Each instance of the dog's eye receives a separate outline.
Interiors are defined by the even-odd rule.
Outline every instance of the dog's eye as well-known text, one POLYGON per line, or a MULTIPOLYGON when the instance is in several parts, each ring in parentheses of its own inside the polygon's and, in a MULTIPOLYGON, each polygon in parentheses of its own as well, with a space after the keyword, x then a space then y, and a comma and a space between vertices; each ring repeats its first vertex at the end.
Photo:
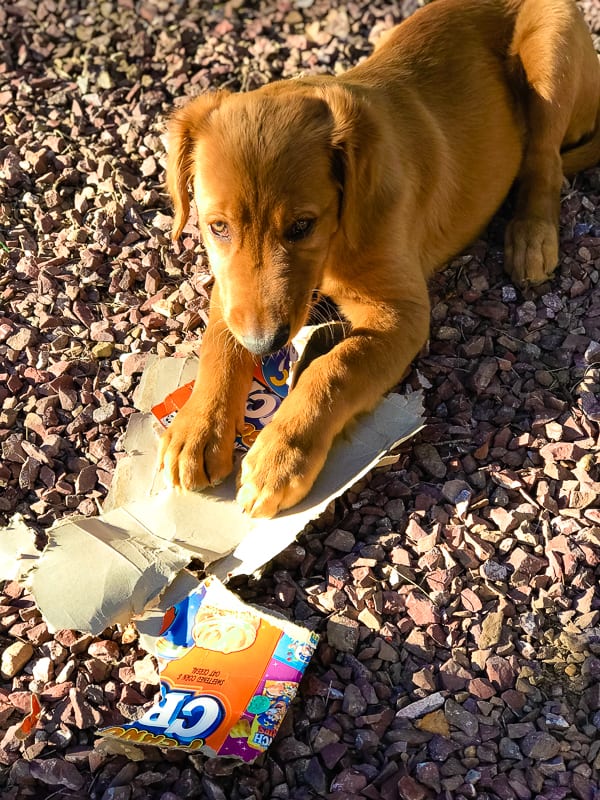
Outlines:
POLYGON ((314 219, 298 219, 288 229, 285 234, 287 240, 291 242, 295 242, 307 237, 313 230, 316 220, 314 219))
POLYGON ((230 234, 229 227, 227 223, 223 221, 217 221, 212 223, 208 226, 212 234, 217 238, 222 240, 226 240, 230 239, 230 234))

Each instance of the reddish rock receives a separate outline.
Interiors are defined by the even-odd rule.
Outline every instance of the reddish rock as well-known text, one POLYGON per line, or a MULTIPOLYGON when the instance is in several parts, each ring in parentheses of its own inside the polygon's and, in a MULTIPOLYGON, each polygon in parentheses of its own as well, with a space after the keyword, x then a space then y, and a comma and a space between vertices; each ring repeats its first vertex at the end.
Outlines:
POLYGON ((416 777, 420 783, 437 793, 441 792, 440 770, 437 764, 433 762, 419 762, 415 768, 415 773, 416 777))
POLYGON ((61 644, 69 649, 74 654, 78 654, 86 650, 93 638, 90 634, 83 634, 83 635, 71 630, 57 630, 53 637, 61 644))
POLYGON ((547 461, 562 461, 566 460, 573 461, 578 461, 586 452, 574 442, 560 441, 562 442, 552 442, 547 444, 540 448, 539 452, 543 459, 547 461))
POLYGON ((501 690, 512 688, 516 677, 514 671, 507 660, 500 656, 494 655, 489 658, 486 664, 486 670, 487 676, 490 682, 495 685, 501 690))
POLYGON ((416 592, 412 592, 407 595, 405 600, 407 613, 415 623, 420 626, 426 626, 439 621, 439 612, 432 602, 428 598, 421 594, 416 592))
POLYGON ((338 742, 334 742, 326 745, 320 750, 319 754, 324 764, 327 769, 332 769, 336 766, 346 753, 348 749, 347 745, 338 742))
POLYGON ((52 634, 49 633, 47 626, 45 622, 40 622, 40 623, 30 628, 26 633, 27 637, 36 647, 52 640, 52 634))
POLYGON ((541 731, 535 731, 526 735, 519 745, 524 756, 537 760, 546 760, 554 758, 561 750, 560 742, 555 737, 548 733, 541 731))
POLYGON ((346 792, 350 794, 358 794, 366 787, 368 780, 364 774, 354 769, 344 769, 333 778, 330 785, 330 792, 346 792))
POLYGON ((51 786, 63 786, 70 790, 78 791, 83 787, 85 780, 83 776, 74 765, 58 758, 49 758, 47 759, 35 759, 30 762, 30 769, 32 777, 45 784, 51 786))
POLYGON ((89 645, 88 650, 89 655, 101 661, 110 662, 117 662, 120 658, 120 653, 118 643, 108 640, 100 640, 102 641, 93 642, 89 645))
POLYGON ((139 373, 142 373, 146 365, 149 353, 129 353, 122 363, 123 369, 123 374, 129 377, 139 373))
POLYGON ((518 527, 519 522, 515 514, 511 511, 501 507, 490 508, 489 514, 489 518, 500 531, 504 533, 514 530, 518 527))
POLYGON ((342 703, 342 710, 352 717, 358 717, 366 711, 367 703, 360 689, 354 684, 349 684, 344 691, 344 697, 342 703))
POLYGON ((75 725, 81 730, 88 728, 97 728, 103 724, 103 715, 89 703, 85 701, 81 693, 74 688, 69 691, 69 699, 71 703, 71 708, 75 725))
POLYGON ((9 694, 7 699, 12 706, 23 714, 29 713, 31 706, 31 693, 28 691, 16 691, 9 694))
POLYGON ((476 678, 469 681, 467 688, 470 694, 479 699, 484 700, 488 699, 496 694, 496 690, 490 682, 482 678, 476 678))
POLYGON ((482 609, 482 602, 476 593, 471 588, 466 588, 461 591, 461 602, 464 609, 469 612, 476 613, 482 609))
POLYGON ((440 681, 443 688, 452 692, 459 691, 466 688, 469 682, 472 678, 472 673, 466 669, 461 665, 452 659, 449 659, 441 665, 439 672, 440 681))
POLYGON ((544 570, 548 563, 546 559, 538 557, 524 550, 523 548, 517 547, 510 554, 507 563, 513 567, 514 572, 513 577, 521 575, 525 577, 530 577, 544 570))
POLYGON ((424 800, 428 795, 427 790, 415 780, 406 774, 400 778, 397 785, 399 797, 403 800, 424 800))

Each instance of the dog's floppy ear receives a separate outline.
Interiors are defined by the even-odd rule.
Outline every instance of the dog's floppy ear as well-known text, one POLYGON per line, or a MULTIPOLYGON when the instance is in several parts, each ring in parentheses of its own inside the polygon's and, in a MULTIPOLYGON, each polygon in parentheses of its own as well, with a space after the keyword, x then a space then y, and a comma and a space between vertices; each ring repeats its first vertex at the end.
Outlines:
POLYGON ((341 228, 350 247, 358 247, 363 234, 369 227, 371 214, 377 212, 378 198, 384 191, 382 153, 382 132, 367 100, 357 96, 340 84, 331 83, 320 87, 323 99, 328 103, 333 119, 332 143, 334 155, 334 173, 341 186, 342 196, 340 214, 341 228))
POLYGON ((173 202, 175 214, 172 236, 174 240, 180 236, 189 216, 190 206, 188 185, 193 173, 193 154, 195 142, 202 132, 210 115, 220 104, 228 92, 222 90, 196 97, 172 115, 167 126, 168 137, 167 150, 166 185, 173 202))

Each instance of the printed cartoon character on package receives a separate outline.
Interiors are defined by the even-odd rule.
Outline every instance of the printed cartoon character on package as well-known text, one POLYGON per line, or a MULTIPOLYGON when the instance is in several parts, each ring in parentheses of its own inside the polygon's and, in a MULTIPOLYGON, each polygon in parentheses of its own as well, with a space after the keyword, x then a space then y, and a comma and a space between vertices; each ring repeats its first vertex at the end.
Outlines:
MULTIPOLYGON (((246 405, 244 428, 236 439, 236 446, 245 452, 251 447, 259 433, 270 421, 283 400, 288 394, 291 369, 298 357, 297 351, 291 346, 264 358, 256 365, 246 405)), ((164 428, 168 427, 190 396, 195 382, 190 381, 171 393, 159 404, 152 408, 152 412, 164 428)))
POLYGON ((200 750, 210 755, 237 757, 244 761, 252 761, 271 744, 296 692, 303 673, 319 640, 313 632, 261 612, 245 604, 213 577, 209 577, 192 594, 167 612, 157 646, 161 683, 159 700, 139 720, 100 730, 101 734, 140 743, 200 750))

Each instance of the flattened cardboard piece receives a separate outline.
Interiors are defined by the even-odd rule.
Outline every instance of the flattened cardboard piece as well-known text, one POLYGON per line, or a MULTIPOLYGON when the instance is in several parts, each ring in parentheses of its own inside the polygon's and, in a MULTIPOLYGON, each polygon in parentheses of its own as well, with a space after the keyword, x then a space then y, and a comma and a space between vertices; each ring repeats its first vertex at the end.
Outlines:
POLYGON ((235 550, 221 561, 209 567, 208 571, 223 579, 240 574, 251 574, 273 558, 295 539, 308 523, 319 516, 326 509, 330 502, 342 494, 379 463, 380 459, 390 450, 420 430, 422 426, 422 398, 420 393, 404 396, 390 394, 369 414, 358 419, 349 434, 339 437, 335 443, 324 466, 308 496, 297 505, 269 520, 251 518, 239 511, 240 524, 243 528, 244 534, 235 550))
POLYGON ((160 699, 139 719, 100 730, 100 734, 135 742, 200 751, 210 756, 228 756, 250 763, 269 747, 297 690, 301 678, 318 642, 316 634, 285 619, 272 616, 246 604, 211 575, 166 613, 156 645, 161 683, 160 699))
POLYGON ((15 514, 11 519, 8 525, 0 531, 0 580, 13 580, 20 581, 38 559, 40 554, 35 545, 35 533, 26 524, 20 514, 15 514))
POLYGON ((189 563, 190 557, 188 551, 152 535, 124 510, 118 510, 109 519, 100 517, 93 518, 77 517, 65 520, 50 530, 48 545, 26 579, 26 583, 34 597, 37 605, 51 629, 72 629, 99 634, 108 626, 117 622, 126 624, 162 592, 165 586, 189 563))
POLYGON ((148 465, 156 463, 156 436, 143 421, 135 423, 137 436, 126 441, 126 448, 133 447, 132 462, 124 457, 119 463, 105 508, 112 508, 115 498, 129 509, 136 507, 135 515, 160 536, 187 548, 203 560, 208 571, 224 580, 236 574, 251 574, 269 561, 294 540, 309 522, 319 516, 335 498, 339 496, 373 468, 388 451, 416 433, 422 426, 422 397, 420 392, 405 396, 390 394, 370 413, 359 418, 349 433, 339 437, 332 449, 325 465, 309 495, 292 509, 281 512, 273 519, 251 518, 235 502, 236 488, 234 474, 220 485, 198 493, 180 492, 164 486, 163 477, 148 465), (160 514, 162 504, 168 510, 160 514), (166 521, 161 525, 157 525, 158 519, 166 521), (140 503, 140 495, 148 498, 140 503))
POLYGON ((126 622, 151 607, 192 558, 201 558, 207 571, 225 579, 235 574, 251 574, 273 558, 334 500, 377 464, 389 450, 422 428, 422 393, 387 396, 372 413, 360 417, 348 434, 338 438, 314 487, 302 503, 270 520, 254 519, 244 514, 235 501, 235 477, 201 493, 181 492, 165 486, 164 475, 157 470, 158 436, 150 409, 196 373, 197 358, 149 359, 135 401, 145 411, 131 416, 124 442, 127 455, 119 461, 101 516, 94 518, 73 517, 59 523, 49 532, 50 543, 26 578, 40 611, 51 628, 68 628, 99 633, 114 622, 126 622))

